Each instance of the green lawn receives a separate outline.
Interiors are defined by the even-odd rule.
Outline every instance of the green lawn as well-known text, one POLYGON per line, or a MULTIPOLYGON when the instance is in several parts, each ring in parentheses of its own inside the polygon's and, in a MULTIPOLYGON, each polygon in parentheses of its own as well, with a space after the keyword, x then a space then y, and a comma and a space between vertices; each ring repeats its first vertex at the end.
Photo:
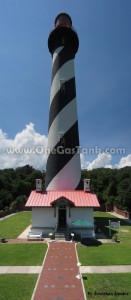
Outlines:
POLYGON ((120 274, 83 274, 83 280, 86 293, 87 297, 88 300, 93 299, 98 300, 102 299, 113 300, 119 299, 120 300, 127 300, 131 299, 131 283, 130 285, 131 279, 131 273, 124 273, 120 274))
POLYGON ((0 265, 3 266, 29 266, 42 265, 43 260, 47 249, 47 244, 36 244, 38 243, 30 244, 8 244, 4 243, 6 244, 0 244, 0 265))
POLYGON ((33 275, 27 274, 29 275, 25 275, 5 274, 4 275, 0 275, 0 299, 3 300, 7 299, 12 300, 30 300, 33 292, 38 275, 34 274, 33 275))
MULTIPOLYGON (((91 265, 126 265, 131 264, 131 225, 125 222, 120 220, 121 222, 120 234, 119 235, 121 243, 114 243, 102 244, 99 246, 90 246, 78 245, 77 248, 79 259, 82 265, 88 266, 91 265)), ((103 232, 107 232, 108 234, 108 226, 109 222, 108 221, 113 218, 113 220, 117 221, 120 219, 114 218, 110 214, 106 213, 95 213, 95 217, 97 225, 99 224, 99 226, 103 232)), ((117 232, 116 230, 113 230, 113 234, 117 232)))
POLYGON ((131 224, 130 224, 126 222, 121 219, 117 218, 112 215, 108 213, 100 212, 95 212, 94 215, 95 221, 97 226, 106 234, 107 238, 111 238, 115 233, 116 234, 117 232, 120 238, 121 242, 125 242, 126 244, 131 245, 131 224), (120 221, 120 232, 119 229, 112 229, 111 232, 111 237, 109 235, 109 220, 116 222, 120 221))
POLYGON ((10 216, 11 217, 5 219, 1 221, 0 222, 0 237, 11 238, 15 238, 19 236, 24 230, 25 229, 31 224, 31 212, 19 212, 14 215, 10 216))
MULTIPOLYGON (((113 220, 111 221, 116 222, 120 221, 121 229, 120 227, 120 237, 125 239, 126 238, 127 240, 129 236, 130 238, 131 230, 131 224, 130 224, 126 222, 121 219, 117 218, 114 216, 108 213, 102 212, 94 212, 94 216, 96 225, 98 226, 107 237, 108 238, 110 238, 109 233, 109 220, 113 220), (126 234, 123 234, 123 232, 121 230, 128 230, 126 234)), ((111 238, 115 233, 119 232, 118 228, 113 230, 111 230, 111 238)))
POLYGON ((123 243, 117 244, 118 243, 113 243, 111 244, 103 244, 97 247, 93 246, 85 246, 81 245, 77 246, 77 250, 79 258, 79 262, 80 261, 82 265, 87 266, 95 266, 114 265, 131 265, 131 246, 129 249, 126 244, 121 244, 123 243))

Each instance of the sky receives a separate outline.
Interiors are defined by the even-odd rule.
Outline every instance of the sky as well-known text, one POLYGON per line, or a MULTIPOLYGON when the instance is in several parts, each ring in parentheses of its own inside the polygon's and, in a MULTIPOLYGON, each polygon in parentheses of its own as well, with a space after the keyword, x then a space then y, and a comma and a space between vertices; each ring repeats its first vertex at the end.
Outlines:
POLYGON ((75 69, 79 133, 81 149, 81 167, 90 170, 100 167, 111 168, 121 168, 125 166, 131 166, 131 135, 130 131, 131 125, 131 16, 131 0, 31 0, 0 0, 0 169, 9 168, 14 168, 28 164, 37 169, 46 169, 46 150, 48 131, 48 121, 50 94, 52 63, 52 59, 47 44, 49 33, 53 29, 55 17, 62 12, 66 12, 71 16, 73 24, 78 34, 80 43, 78 52, 75 58, 75 69))

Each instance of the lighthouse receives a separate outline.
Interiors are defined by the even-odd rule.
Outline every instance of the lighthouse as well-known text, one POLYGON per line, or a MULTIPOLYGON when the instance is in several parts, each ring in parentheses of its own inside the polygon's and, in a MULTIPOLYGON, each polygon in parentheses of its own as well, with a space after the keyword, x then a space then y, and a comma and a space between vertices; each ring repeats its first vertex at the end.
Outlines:
POLYGON ((79 45, 79 41, 77 33, 72 26, 72 21, 69 15, 65 13, 61 13, 56 17, 54 27, 49 36, 48 41, 48 47, 52 57, 52 75, 50 97, 49 122, 48 129, 48 143, 47 147, 48 151, 48 155, 46 167, 46 172, 45 185, 47 191, 54 190, 74 190, 78 189, 80 183, 81 175, 80 157, 79 148, 78 116, 77 115, 76 90, 75 79, 74 62, 75 54, 77 53, 79 45))
POLYGON ((72 25, 72 21, 69 15, 65 13, 61 13, 56 18, 54 28, 51 32, 48 39, 48 47, 52 57, 52 76, 50 98, 49 120, 48 141, 47 151, 48 155, 46 169, 45 185, 46 189, 42 189, 42 179, 36 179, 36 189, 31 191, 26 206, 32 208, 32 236, 34 237, 34 229, 37 237, 41 237, 41 228, 43 233, 44 237, 48 237, 48 233, 53 233, 55 240, 63 238, 70 239, 70 234, 74 232, 79 235, 90 238, 94 237, 94 223, 93 208, 100 206, 96 195, 90 191, 90 179, 84 179, 84 189, 80 190, 81 173, 79 145, 78 119, 77 114, 76 91, 75 82, 74 59, 79 47, 79 41, 78 36, 72 25), (87 220, 87 225, 82 228, 73 224, 77 220, 87 220))

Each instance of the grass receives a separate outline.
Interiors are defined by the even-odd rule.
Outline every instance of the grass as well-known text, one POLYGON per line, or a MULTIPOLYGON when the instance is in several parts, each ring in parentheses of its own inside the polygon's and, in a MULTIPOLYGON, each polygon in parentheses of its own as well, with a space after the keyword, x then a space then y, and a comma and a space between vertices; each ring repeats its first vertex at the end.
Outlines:
POLYGON ((94 215, 95 220, 96 224, 100 229, 101 227, 102 232, 107 236, 107 238, 112 238, 113 235, 117 233, 119 233, 118 234, 120 238, 121 242, 125 242, 126 244, 131 245, 131 224, 130 224, 123 220, 115 217, 112 215, 108 213, 99 212, 95 212, 94 215), (116 222, 120 221, 120 232, 119 229, 112 229, 111 232, 111 237, 109 235, 109 220, 116 222))
MULTIPOLYGON (((124 233, 123 235, 121 230, 120 229, 121 236, 121 238, 127 238, 127 240, 130 235, 131 231, 131 224, 128 223, 108 213, 102 212, 95 212, 94 215, 95 222, 96 224, 106 236, 108 238, 110 238, 109 233, 109 220, 114 221, 112 222, 116 222, 120 221, 120 225, 122 230, 125 229, 123 230, 128 230, 129 232, 129 233, 125 235, 124 233)), ((111 231, 111 237, 116 233, 120 232, 119 231, 118 229, 114 229, 112 230, 111 231)))
POLYGON ((83 276, 83 280, 86 293, 87 297, 88 300, 93 299, 97 300, 101 299, 114 300, 118 299, 121 300, 126 300, 131 299, 131 287, 130 283, 131 279, 131 273, 123 273, 121 274, 84 274, 83 276))
POLYGON ((0 244, 0 265, 3 266, 29 266, 42 265, 43 260, 46 252, 47 250, 47 244, 39 244, 35 243, 33 244, 0 244))
MULTIPOLYGON (((78 245, 77 248, 79 259, 82 265, 88 266, 91 265, 102 265, 100 266, 107 265, 127 265, 131 264, 131 225, 121 220, 121 224, 120 233, 119 235, 121 243, 114 243, 102 244, 99 246, 90 246, 78 245)), ((116 221, 120 220, 111 216, 109 213, 95 213, 96 224, 100 227, 102 231, 107 233, 108 231, 109 219, 112 219, 116 221)), ((119 230, 112 230, 112 235, 118 231, 119 230)))
POLYGON ((26 275, 20 275, 10 274, 12 275, 5 274, 7 275, 0 275, 0 299, 3 300, 7 299, 12 300, 16 299, 21 300, 30 300, 33 292, 38 275, 35 274, 31 275, 30 274, 26 275))
POLYGON ((14 215, 10 216, 10 217, 0 221, 0 237, 11 238, 15 238, 19 236, 24 230, 25 229, 31 224, 31 212, 19 212, 14 215))
POLYGON ((94 266, 115 265, 127 265, 131 264, 131 247, 129 248, 124 244, 120 244, 114 243, 112 244, 103 244, 97 247, 91 246, 82 246, 84 245, 77 246, 77 248, 79 259, 82 265, 87 266, 94 266))

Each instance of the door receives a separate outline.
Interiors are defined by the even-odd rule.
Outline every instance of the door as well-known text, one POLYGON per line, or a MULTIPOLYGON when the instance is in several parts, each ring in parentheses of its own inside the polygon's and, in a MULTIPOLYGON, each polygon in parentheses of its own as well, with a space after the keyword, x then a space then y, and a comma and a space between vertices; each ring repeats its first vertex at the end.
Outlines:
POLYGON ((58 221, 59 225, 59 228, 62 229, 66 228, 66 208, 62 209, 64 208, 59 208, 59 223, 58 221))

